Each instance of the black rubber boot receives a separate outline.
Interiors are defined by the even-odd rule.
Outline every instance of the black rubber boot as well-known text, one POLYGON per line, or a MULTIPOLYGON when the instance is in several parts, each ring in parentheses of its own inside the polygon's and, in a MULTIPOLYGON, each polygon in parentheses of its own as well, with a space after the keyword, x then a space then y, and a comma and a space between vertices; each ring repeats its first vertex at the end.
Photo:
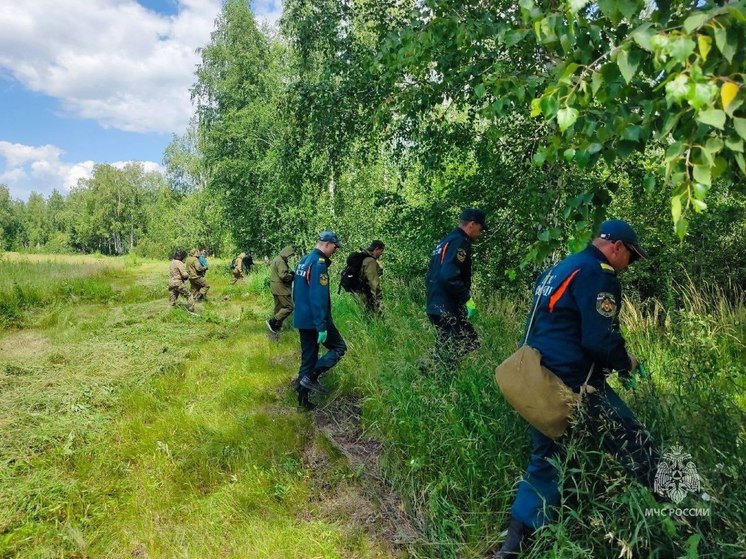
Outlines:
POLYGON ((491 559, 516 559, 524 546, 526 536, 531 532, 524 524, 515 518, 511 518, 508 528, 506 538, 502 546, 498 552, 493 555, 491 559))
POLYGON ((276 334, 279 333, 279 329, 277 325, 276 321, 274 317, 269 318, 265 323, 272 334, 276 334))
POLYGON ((299 386, 298 393, 298 400, 299 408, 304 411, 312 411, 315 407, 315 405, 311 403, 309 397, 311 392, 307 389, 299 386))

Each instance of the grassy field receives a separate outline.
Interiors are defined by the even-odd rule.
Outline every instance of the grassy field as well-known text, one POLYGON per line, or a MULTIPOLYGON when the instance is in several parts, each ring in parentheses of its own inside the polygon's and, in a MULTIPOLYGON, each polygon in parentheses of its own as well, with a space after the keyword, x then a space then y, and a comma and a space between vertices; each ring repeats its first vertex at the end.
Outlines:
MULTIPOLYGON (((434 336, 422 311, 422 289, 386 279, 386 318, 369 320, 351 295, 334 296, 335 319, 349 346, 348 355, 322 382, 334 390, 313 415, 297 413, 289 384, 297 369, 297 338, 288 330, 279 344, 267 340, 263 322, 272 303, 266 289, 267 271, 261 266, 243 283, 230 287, 223 263, 212 262, 210 303, 198 304, 198 317, 167 306, 165 262, 74 257, 3 256, 0 286, 0 433, 0 557, 211 557, 333 558, 394 557, 470 559, 484 557, 499 544, 513 494, 529 456, 527 425, 505 404, 494 382, 493 368, 514 349, 526 311, 527 301, 477 297, 482 347, 451 373, 422 377, 414 363, 431 348, 434 336), (352 464, 315 427, 323 415, 325 425, 341 425, 356 442, 359 429, 376 437, 374 475, 404 499, 406 516, 417 526, 419 538, 404 549, 397 547, 379 495, 364 483, 371 460, 352 464)), ((633 352, 641 357, 651 375, 634 391, 618 389, 666 450, 680 444, 696 464, 708 502, 690 494, 680 507, 707 509, 707 516, 649 516, 645 511, 659 507, 648 491, 627 478, 613 459, 589 445, 582 430, 566 441, 567 457, 559 464, 565 481, 558 522, 540 531, 524 558, 746 558, 746 305, 742 295, 681 286, 682 308, 666 310, 656 301, 625 305, 623 326, 633 352)))
POLYGON ((4 254, 0 284, 0 349, 0 557, 274 558, 397 557, 378 527, 378 503, 365 495, 344 457, 314 430, 310 415, 297 412, 289 384, 297 369, 295 336, 289 333, 278 345, 265 337, 266 298, 261 297, 263 276, 230 287, 222 262, 212 262, 210 302, 198 304, 199 317, 167 306, 167 262, 87 257, 51 257, 4 254))

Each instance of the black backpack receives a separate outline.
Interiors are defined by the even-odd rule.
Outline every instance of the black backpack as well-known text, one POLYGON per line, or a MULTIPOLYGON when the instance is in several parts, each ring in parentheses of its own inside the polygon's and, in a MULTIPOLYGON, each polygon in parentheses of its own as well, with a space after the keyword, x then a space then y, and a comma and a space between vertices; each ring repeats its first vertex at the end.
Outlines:
POLYGON ((361 280, 361 270, 363 261, 368 255, 363 252, 352 252, 347 258, 345 267, 341 273, 340 284, 338 294, 343 289, 348 292, 362 292, 368 286, 361 280))

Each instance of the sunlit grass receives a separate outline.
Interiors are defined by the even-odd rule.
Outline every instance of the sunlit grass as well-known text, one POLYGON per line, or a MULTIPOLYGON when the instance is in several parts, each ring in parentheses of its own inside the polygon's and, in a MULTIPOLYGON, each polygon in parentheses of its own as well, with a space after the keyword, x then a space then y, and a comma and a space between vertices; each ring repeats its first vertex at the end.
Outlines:
POLYGON ((68 270, 68 261, 38 257, 13 261, 15 279, 27 288, 43 272, 51 289, 73 277, 108 283, 112 296, 70 298, 44 293, 46 304, 22 307, 23 319, 0 336, 0 545, 1 557, 299 557, 391 557, 390 549, 341 517, 326 515, 326 493, 336 491, 347 470, 345 458, 324 450, 324 464, 308 467, 307 454, 317 446, 308 414, 298 413, 288 387, 296 369, 296 339, 290 332, 279 344, 266 339, 264 322, 252 319, 268 313, 267 297, 259 294, 266 270, 231 287, 218 262, 207 277, 213 285, 208 304, 198 304, 198 317, 168 306, 166 289, 168 263, 136 259, 79 260, 68 270))

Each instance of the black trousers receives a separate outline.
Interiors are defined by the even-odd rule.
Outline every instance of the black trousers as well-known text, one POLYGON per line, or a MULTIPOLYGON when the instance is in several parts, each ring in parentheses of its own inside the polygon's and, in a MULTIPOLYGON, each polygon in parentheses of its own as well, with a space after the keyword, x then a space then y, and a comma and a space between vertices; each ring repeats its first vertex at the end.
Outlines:
POLYGON ((315 329, 299 329, 301 348, 301 364, 298 379, 307 376, 312 380, 316 381, 320 375, 336 365, 346 352, 347 348, 345 341, 333 323, 329 322, 327 326, 327 339, 323 344, 327 351, 320 359, 318 355, 321 344, 317 343, 318 333, 315 329))
POLYGON ((479 347, 480 343, 479 337, 471 323, 467 319, 465 312, 457 315, 446 313, 439 315, 427 314, 436 331, 436 344, 432 354, 437 363, 449 371, 455 369, 463 356, 479 347))

